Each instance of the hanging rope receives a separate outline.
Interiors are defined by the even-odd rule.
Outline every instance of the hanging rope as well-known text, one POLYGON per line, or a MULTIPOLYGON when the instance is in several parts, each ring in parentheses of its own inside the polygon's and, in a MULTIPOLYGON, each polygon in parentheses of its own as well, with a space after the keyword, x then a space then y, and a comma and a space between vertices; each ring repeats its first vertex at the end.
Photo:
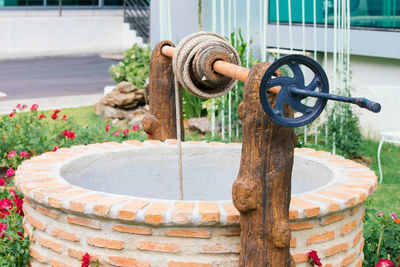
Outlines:
POLYGON ((200 88, 195 84, 200 84, 192 79, 197 75, 192 75, 193 71, 192 64, 195 56, 206 49, 211 47, 219 49, 232 56, 234 62, 240 65, 240 58, 234 47, 222 36, 214 33, 204 32, 199 32, 190 35, 183 39, 177 46, 172 59, 172 65, 175 77, 175 96, 176 114, 177 128, 178 150, 178 161, 179 183, 179 191, 180 199, 183 200, 183 186, 182 163, 181 133, 182 127, 181 123, 180 96, 179 91, 181 86, 194 95, 203 98, 212 98, 223 95, 232 89, 236 83, 236 80, 232 79, 231 81, 212 90, 204 90, 204 88, 200 88))

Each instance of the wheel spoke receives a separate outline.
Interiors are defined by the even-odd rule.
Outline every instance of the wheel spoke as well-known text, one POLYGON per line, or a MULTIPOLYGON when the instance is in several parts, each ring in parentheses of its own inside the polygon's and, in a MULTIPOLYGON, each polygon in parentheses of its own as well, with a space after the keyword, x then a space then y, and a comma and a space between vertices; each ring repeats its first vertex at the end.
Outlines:
POLYGON ((305 112, 311 108, 301 103, 300 101, 293 100, 288 102, 291 107, 298 112, 300 112, 304 114, 307 113, 305 112))
POLYGON ((299 86, 305 86, 304 77, 303 73, 298 63, 296 62, 292 62, 287 65, 291 68, 294 76, 293 80, 294 79, 299 86))
POLYGON ((277 86, 285 87, 285 88, 287 87, 294 82, 294 79, 290 77, 284 76, 280 77, 278 77, 270 80, 269 88, 277 86))
POLYGON ((315 76, 314 77, 312 81, 311 81, 309 85, 305 87, 305 90, 314 91, 315 91, 316 88, 319 87, 320 81, 319 77, 315 76))

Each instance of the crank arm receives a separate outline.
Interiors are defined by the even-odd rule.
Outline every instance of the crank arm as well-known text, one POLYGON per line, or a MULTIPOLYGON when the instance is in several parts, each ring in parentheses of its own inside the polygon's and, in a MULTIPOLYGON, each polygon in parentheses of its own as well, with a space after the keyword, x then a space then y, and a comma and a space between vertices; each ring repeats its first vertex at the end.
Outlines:
POLYGON ((297 95, 313 97, 326 99, 355 104, 362 108, 364 108, 375 113, 376 113, 380 112, 381 108, 380 104, 376 102, 374 102, 365 98, 359 98, 349 97, 331 94, 300 89, 294 87, 290 87, 292 88, 289 88, 289 93, 293 95, 297 95))

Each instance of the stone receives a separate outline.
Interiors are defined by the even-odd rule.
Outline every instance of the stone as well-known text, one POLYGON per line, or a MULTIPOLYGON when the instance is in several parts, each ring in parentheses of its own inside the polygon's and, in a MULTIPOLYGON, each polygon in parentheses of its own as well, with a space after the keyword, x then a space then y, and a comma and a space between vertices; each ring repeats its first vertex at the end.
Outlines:
POLYGON ((124 93, 125 94, 137 91, 139 89, 136 86, 129 82, 123 81, 118 84, 116 88, 120 93, 124 93))
POLYGON ((202 117, 198 118, 191 118, 187 120, 188 127, 191 129, 196 130, 202 133, 205 133, 211 131, 211 124, 210 120, 206 117, 202 117))

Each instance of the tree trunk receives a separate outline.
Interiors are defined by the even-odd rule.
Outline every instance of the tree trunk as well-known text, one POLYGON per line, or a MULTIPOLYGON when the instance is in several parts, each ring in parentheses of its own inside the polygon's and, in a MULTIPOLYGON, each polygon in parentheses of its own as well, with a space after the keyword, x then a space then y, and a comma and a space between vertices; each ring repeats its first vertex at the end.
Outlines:
POLYGON ((281 126, 271 121, 263 110, 259 98, 259 87, 262 76, 270 63, 261 63, 253 66, 245 83, 242 102, 239 107, 239 115, 243 123, 243 134, 242 155, 239 173, 232 189, 232 197, 235 207, 240 211, 241 243, 240 266, 245 267, 288 267, 294 263, 290 255, 290 239, 289 208, 291 196, 291 177, 294 149, 297 139, 293 129, 281 126))
MULTIPOLYGON (((163 141, 167 139, 177 139, 176 121, 175 94, 174 75, 172 67, 172 59, 166 56, 162 55, 161 50, 162 46, 167 45, 174 46, 172 42, 168 41, 162 41, 157 44, 152 53, 150 61, 150 72, 148 96, 149 98, 149 112, 144 118, 142 123, 144 131, 150 135, 152 139, 163 141)), ((182 92, 180 87, 179 92, 180 110, 182 110, 182 92)), ((181 140, 184 140, 184 131, 182 121, 182 112, 180 117, 182 128, 181 140)))

